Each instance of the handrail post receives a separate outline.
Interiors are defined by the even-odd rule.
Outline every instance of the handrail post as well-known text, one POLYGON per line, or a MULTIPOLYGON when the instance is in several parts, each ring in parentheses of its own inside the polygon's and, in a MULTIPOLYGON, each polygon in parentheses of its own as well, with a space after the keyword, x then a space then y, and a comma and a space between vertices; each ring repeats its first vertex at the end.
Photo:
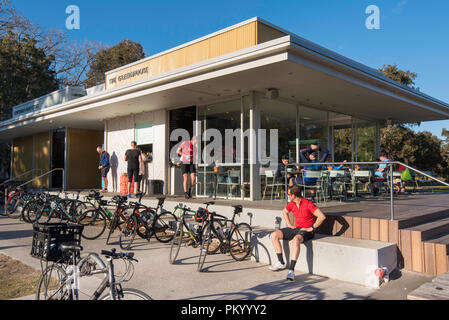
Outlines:
POLYGON ((393 164, 391 164, 389 165, 390 169, 389 171, 390 181, 390 205, 391 221, 394 221, 394 197, 393 178, 393 164))

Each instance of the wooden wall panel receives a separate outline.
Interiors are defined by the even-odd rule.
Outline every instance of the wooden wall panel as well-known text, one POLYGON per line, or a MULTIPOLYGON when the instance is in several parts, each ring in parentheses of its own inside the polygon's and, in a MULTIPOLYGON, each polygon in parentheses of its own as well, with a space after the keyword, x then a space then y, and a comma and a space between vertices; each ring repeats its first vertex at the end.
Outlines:
MULTIPOLYGON (((50 132, 45 132, 38 134, 34 135, 34 155, 33 153, 34 161, 34 169, 38 169, 42 170, 42 175, 50 170, 49 165, 50 167, 50 132)), ((49 187, 49 176, 45 176, 36 180, 33 184, 37 187, 49 187)), ((41 172, 34 171, 34 177, 40 176, 41 172)))
MULTIPOLYGON (((27 136, 23 137, 17 138, 13 140, 13 152, 12 175, 14 177, 16 177, 27 172, 28 171, 33 169, 33 136, 27 136)), ((32 179, 32 172, 18 179, 22 181, 27 181, 32 179)))
MULTIPOLYGON (((257 30, 257 21, 235 28, 201 41, 194 43, 190 45, 141 62, 131 67, 124 68, 106 76, 106 88, 110 89, 154 76, 162 73, 167 72, 195 63, 216 57, 256 45, 258 40, 256 36, 257 30), (146 67, 148 67, 148 73, 133 77, 114 83, 110 83, 110 79, 117 78, 120 76, 146 67)), ((270 30, 265 28, 263 39, 275 37, 275 29, 270 30)))
POLYGON ((370 238, 370 219, 368 218, 362 218, 361 221, 361 238, 367 240, 371 239, 370 238))
POLYGON ((379 241, 388 242, 389 242, 389 233, 388 224, 388 220, 383 220, 383 219, 379 221, 379 241))
POLYGON ((73 189, 77 189, 100 188, 101 184, 101 178, 98 168, 99 160, 99 156, 96 151, 96 147, 103 144, 104 136, 103 131, 85 130, 69 128, 67 129, 68 151, 68 178, 67 187, 73 189))
POLYGON ((412 270, 412 266, 411 237, 411 232, 408 230, 400 230, 400 237, 401 241, 400 250, 402 254, 404 261, 404 268, 408 270, 412 270))
POLYGON ((447 245, 445 244, 435 244, 435 251, 436 271, 436 275, 440 275, 449 271, 448 260, 447 249, 447 245))
POLYGON ((424 245, 424 262, 425 268, 424 272, 430 275, 436 275, 435 253, 435 244, 425 242, 424 245))
POLYGON ((352 238, 353 236, 353 217, 349 217, 348 215, 348 217, 344 217, 348 225, 348 227, 344 233, 343 236, 348 238, 352 238))
POLYGON ((370 219, 370 240, 380 241, 379 240, 379 220, 377 219, 370 219))
POLYGON ((411 250, 412 256, 412 270, 418 272, 423 272, 423 252, 422 247, 421 232, 411 231, 411 246, 412 252, 411 250))
POLYGON ((361 239, 362 235, 361 217, 353 217, 353 238, 360 239, 361 239))

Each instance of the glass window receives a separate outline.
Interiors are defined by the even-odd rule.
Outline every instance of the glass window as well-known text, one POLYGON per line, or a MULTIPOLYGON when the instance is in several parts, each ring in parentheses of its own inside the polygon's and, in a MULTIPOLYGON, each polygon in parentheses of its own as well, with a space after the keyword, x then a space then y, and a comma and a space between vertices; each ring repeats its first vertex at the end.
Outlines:
POLYGON ((265 155, 271 159, 275 160, 274 163, 270 163, 270 168, 276 169, 283 155, 289 155, 291 161, 296 163, 296 139, 297 133, 296 131, 297 109, 296 105, 282 102, 276 100, 262 99, 261 102, 261 129, 266 129, 265 144, 266 151, 265 155), (271 150, 273 143, 270 138, 270 130, 278 130, 277 152, 276 154, 272 154, 276 150, 271 150))
POLYGON ((316 109, 309 108, 300 106, 299 108, 300 124, 300 150, 308 148, 311 144, 315 144, 320 146, 320 147, 328 149, 328 137, 329 133, 328 128, 328 112, 316 109))
POLYGON ((376 151, 376 125, 375 123, 358 120, 357 123, 357 161, 364 162, 372 161, 376 161, 375 157, 376 151))
POLYGON ((235 129, 241 129, 242 113, 242 108, 241 99, 236 100, 200 107, 198 110, 198 121, 200 121, 202 134, 201 149, 203 156, 198 172, 198 195, 234 198, 242 198, 242 169, 241 138, 242 132, 235 129))

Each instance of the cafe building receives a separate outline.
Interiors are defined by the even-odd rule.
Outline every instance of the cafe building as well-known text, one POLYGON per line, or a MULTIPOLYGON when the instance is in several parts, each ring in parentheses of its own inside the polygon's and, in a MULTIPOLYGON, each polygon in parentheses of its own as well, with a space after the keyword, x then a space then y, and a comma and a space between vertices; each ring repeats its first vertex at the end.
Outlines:
MULTIPOLYGON (((111 156, 111 169, 109 173, 109 191, 119 191, 121 178, 128 170, 123 156, 134 139, 144 151, 152 154, 152 161, 147 164, 148 179, 160 181, 163 193, 169 195, 183 194, 181 170, 177 165, 179 159, 170 152, 182 139, 170 139, 175 129, 183 129, 191 135, 200 135, 204 140, 199 144, 204 148, 207 143, 206 129, 214 129, 224 136, 227 129, 240 130, 234 141, 241 156, 231 162, 198 163, 197 197, 210 197, 216 193, 217 197, 256 200, 262 199, 266 172, 276 167, 278 163, 265 164, 258 155, 262 150, 278 162, 287 153, 292 162, 299 162, 299 151, 313 143, 329 149, 334 161, 375 161, 380 151, 379 129, 388 124, 449 119, 449 105, 430 96, 385 77, 378 71, 329 50, 268 22, 256 17, 176 47, 106 73, 104 84, 93 88, 67 88, 15 107, 12 118, 0 123, 0 139, 12 141, 11 175, 14 177, 32 170, 47 172, 56 168, 65 169, 34 181, 37 186, 73 189, 100 188, 101 181, 98 169, 98 155, 95 147, 102 144, 111 156), (265 129, 268 136, 277 129, 277 148, 261 146, 261 135, 244 135, 247 129, 255 130, 265 129), (229 176, 232 171, 232 179, 217 179, 216 166, 220 168, 219 172, 229 176), (340 149, 343 135, 347 147, 340 149)), ((40 172, 34 171, 29 174, 37 177, 40 172)), ((262 142, 269 145, 269 137, 262 142)))

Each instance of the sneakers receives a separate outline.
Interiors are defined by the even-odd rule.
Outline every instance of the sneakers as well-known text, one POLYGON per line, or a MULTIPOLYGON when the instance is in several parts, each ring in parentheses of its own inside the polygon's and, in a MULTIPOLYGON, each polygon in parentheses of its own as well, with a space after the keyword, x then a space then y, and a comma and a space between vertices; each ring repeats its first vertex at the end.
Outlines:
POLYGON ((278 260, 275 264, 270 266, 269 269, 269 270, 276 271, 282 270, 286 268, 286 264, 281 264, 278 260))
POLYGON ((289 270, 287 274, 286 280, 290 281, 294 281, 295 276, 294 271, 295 270, 289 270))

